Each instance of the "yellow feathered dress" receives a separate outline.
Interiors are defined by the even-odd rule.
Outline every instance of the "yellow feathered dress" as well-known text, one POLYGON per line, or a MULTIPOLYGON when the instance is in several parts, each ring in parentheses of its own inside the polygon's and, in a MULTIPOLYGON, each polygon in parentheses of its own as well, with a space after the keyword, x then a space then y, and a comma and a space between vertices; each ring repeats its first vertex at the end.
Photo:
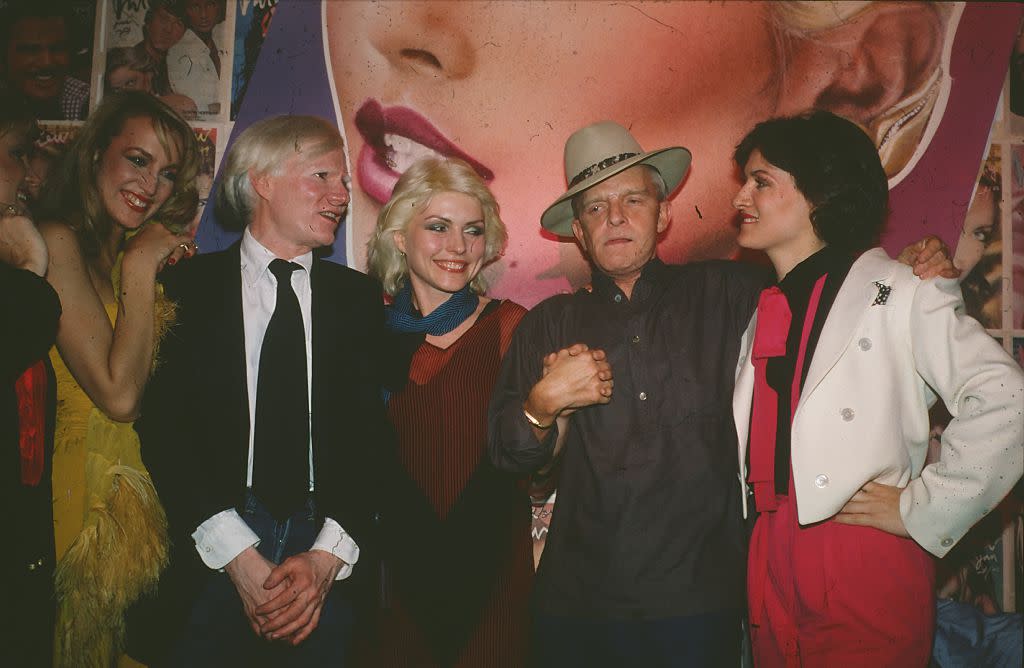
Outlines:
MULTIPOLYGON (((168 543, 166 518, 149 475, 142 463, 139 440, 131 424, 112 421, 96 407, 77 383, 54 346, 50 354, 57 380, 57 408, 53 469, 54 521, 57 560, 56 581, 57 612, 55 666, 86 668, 134 664, 121 654, 124 638, 124 613, 142 593, 152 590, 167 562, 168 543)), ((156 307, 156 342, 173 321, 174 305, 165 298, 158 284, 156 307)), ((117 303, 104 305, 112 324, 116 321, 117 303)), ((114 294, 118 294, 120 259, 113 272, 114 294)))

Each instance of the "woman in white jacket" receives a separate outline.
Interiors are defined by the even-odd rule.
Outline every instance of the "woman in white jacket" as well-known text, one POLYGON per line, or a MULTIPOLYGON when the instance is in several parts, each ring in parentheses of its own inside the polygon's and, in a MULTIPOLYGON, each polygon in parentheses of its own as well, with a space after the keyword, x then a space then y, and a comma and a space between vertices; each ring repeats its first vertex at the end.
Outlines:
POLYGON ((738 146, 734 157, 746 180, 732 204, 741 212, 740 246, 766 251, 780 282, 764 292, 743 342, 734 399, 742 481, 749 482, 759 514, 749 548, 748 593, 756 665, 927 665, 934 623, 932 554, 941 557, 982 517, 995 507, 1021 476, 1024 459, 1024 373, 964 310, 958 284, 950 279, 921 280, 878 248, 859 254, 874 243, 887 215, 888 184, 874 145, 858 126, 825 111, 759 123, 738 146), (925 467, 929 430, 927 409, 939 397, 954 417, 943 437, 940 461, 925 467))

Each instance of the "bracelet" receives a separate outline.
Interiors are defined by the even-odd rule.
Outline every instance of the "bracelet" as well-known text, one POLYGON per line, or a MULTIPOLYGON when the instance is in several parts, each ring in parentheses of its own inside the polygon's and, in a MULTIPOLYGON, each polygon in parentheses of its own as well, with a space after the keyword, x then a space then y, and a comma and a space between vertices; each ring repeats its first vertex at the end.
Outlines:
POLYGON ((539 429, 544 430, 551 428, 554 422, 546 425, 542 423, 534 416, 524 408, 522 410, 524 415, 529 422, 535 427, 539 429))

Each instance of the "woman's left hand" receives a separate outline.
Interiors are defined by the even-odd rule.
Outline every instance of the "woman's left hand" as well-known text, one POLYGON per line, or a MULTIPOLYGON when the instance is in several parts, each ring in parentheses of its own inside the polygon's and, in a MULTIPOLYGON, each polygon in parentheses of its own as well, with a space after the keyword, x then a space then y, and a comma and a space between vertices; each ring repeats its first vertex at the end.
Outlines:
POLYGON ((902 488, 869 481, 858 491, 835 517, 835 521, 840 523, 873 527, 901 537, 909 537, 901 516, 899 505, 902 488))

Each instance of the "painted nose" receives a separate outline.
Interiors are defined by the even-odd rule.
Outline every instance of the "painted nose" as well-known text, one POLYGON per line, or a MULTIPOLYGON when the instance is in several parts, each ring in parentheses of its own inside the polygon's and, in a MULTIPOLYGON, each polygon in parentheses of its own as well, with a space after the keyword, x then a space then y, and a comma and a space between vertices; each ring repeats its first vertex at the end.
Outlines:
POLYGON ((457 9, 443 14, 429 7, 429 3, 408 3, 382 8, 376 11, 376 18, 372 19, 368 31, 370 42, 378 52, 384 56, 393 68, 407 76, 419 76, 428 79, 438 79, 458 80, 469 76, 475 67, 478 46, 472 43, 461 14, 457 9))

